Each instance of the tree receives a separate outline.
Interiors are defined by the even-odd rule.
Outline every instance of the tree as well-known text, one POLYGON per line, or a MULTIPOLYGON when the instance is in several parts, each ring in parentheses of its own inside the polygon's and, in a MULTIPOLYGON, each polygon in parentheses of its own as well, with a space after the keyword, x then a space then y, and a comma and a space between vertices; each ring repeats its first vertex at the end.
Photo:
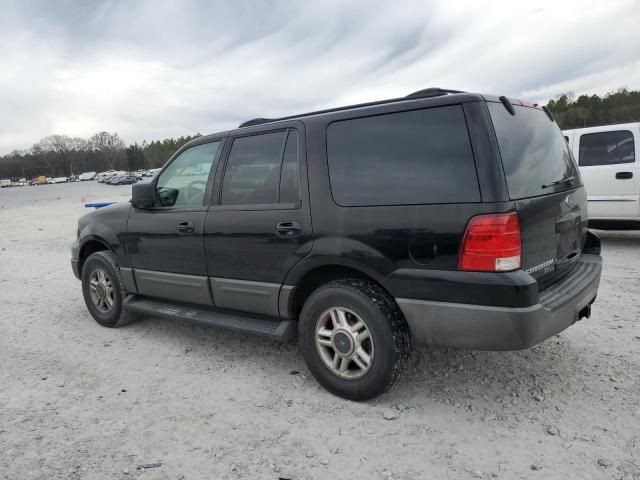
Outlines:
POLYGON ((119 160, 126 159, 125 152, 125 142, 119 137, 117 133, 112 134, 106 131, 104 131, 96 134, 91 137, 88 142, 91 149, 95 152, 99 152, 104 158, 108 169, 116 169, 116 166, 119 160))
POLYGON ((607 93, 603 98, 597 95, 582 95, 575 99, 575 95, 571 92, 563 93, 550 100, 547 105, 554 115, 560 127, 566 129, 619 123, 640 122, 640 91, 631 91, 626 88, 621 88, 616 91, 607 93))

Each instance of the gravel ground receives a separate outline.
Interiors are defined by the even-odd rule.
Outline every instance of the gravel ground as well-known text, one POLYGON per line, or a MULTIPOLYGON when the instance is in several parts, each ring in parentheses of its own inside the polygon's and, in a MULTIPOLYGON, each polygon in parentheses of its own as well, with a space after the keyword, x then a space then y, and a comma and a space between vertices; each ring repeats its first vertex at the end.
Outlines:
POLYGON ((73 277, 68 259, 78 217, 85 212, 79 200, 127 200, 131 189, 88 183, 4 189, 0 191, 0 475, 6 479, 305 479, 349 478, 356 479, 573 478, 640 479, 640 279, 640 232, 601 232, 605 266, 600 292, 591 317, 528 351, 504 353, 417 349, 409 371, 390 393, 368 403, 352 403, 326 393, 310 376, 296 347, 204 327, 149 318, 119 329, 102 328, 90 318, 82 299, 80 283, 73 277), (143 470, 138 466, 159 464, 143 470))

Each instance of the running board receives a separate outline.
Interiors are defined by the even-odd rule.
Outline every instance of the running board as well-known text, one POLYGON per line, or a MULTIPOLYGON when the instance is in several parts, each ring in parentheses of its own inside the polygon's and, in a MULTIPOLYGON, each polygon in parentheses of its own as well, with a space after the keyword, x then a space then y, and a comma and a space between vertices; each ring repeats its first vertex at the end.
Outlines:
POLYGON ((175 320, 187 320, 202 324, 226 329, 238 332, 258 335, 285 342, 294 339, 297 334, 296 322, 290 320, 266 319, 248 314, 232 313, 205 309, 192 306, 185 306, 169 304, 154 300, 131 295, 124 299, 123 308, 130 311, 152 316, 175 320))

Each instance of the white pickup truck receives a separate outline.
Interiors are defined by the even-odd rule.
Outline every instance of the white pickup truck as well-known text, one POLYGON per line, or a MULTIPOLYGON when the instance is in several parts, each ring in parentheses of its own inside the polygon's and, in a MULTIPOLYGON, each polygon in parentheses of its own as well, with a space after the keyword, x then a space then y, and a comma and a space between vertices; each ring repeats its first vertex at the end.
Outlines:
POLYGON ((562 131, 577 161, 587 194, 589 219, 597 226, 608 227, 627 226, 640 228, 640 122, 585 128, 562 131))

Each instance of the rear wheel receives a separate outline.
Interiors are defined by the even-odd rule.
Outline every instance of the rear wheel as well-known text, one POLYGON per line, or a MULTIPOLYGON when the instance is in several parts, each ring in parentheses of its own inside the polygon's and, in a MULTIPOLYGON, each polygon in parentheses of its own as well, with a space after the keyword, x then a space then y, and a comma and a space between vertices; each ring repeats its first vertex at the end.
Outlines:
POLYGON ((411 350, 408 328, 401 312, 391 297, 379 286, 366 280, 354 278, 334 281, 317 289, 305 302, 299 321, 299 335, 301 351, 310 370, 319 383, 332 393, 353 400, 365 400, 373 398, 390 388, 407 365, 411 350))
POLYGON ((119 267, 114 255, 108 251, 101 251, 91 254, 85 261, 82 270, 82 286, 85 303, 93 318, 100 324, 107 327, 118 327, 137 319, 137 313, 129 312, 122 308, 122 301, 127 294, 122 279, 119 267))

